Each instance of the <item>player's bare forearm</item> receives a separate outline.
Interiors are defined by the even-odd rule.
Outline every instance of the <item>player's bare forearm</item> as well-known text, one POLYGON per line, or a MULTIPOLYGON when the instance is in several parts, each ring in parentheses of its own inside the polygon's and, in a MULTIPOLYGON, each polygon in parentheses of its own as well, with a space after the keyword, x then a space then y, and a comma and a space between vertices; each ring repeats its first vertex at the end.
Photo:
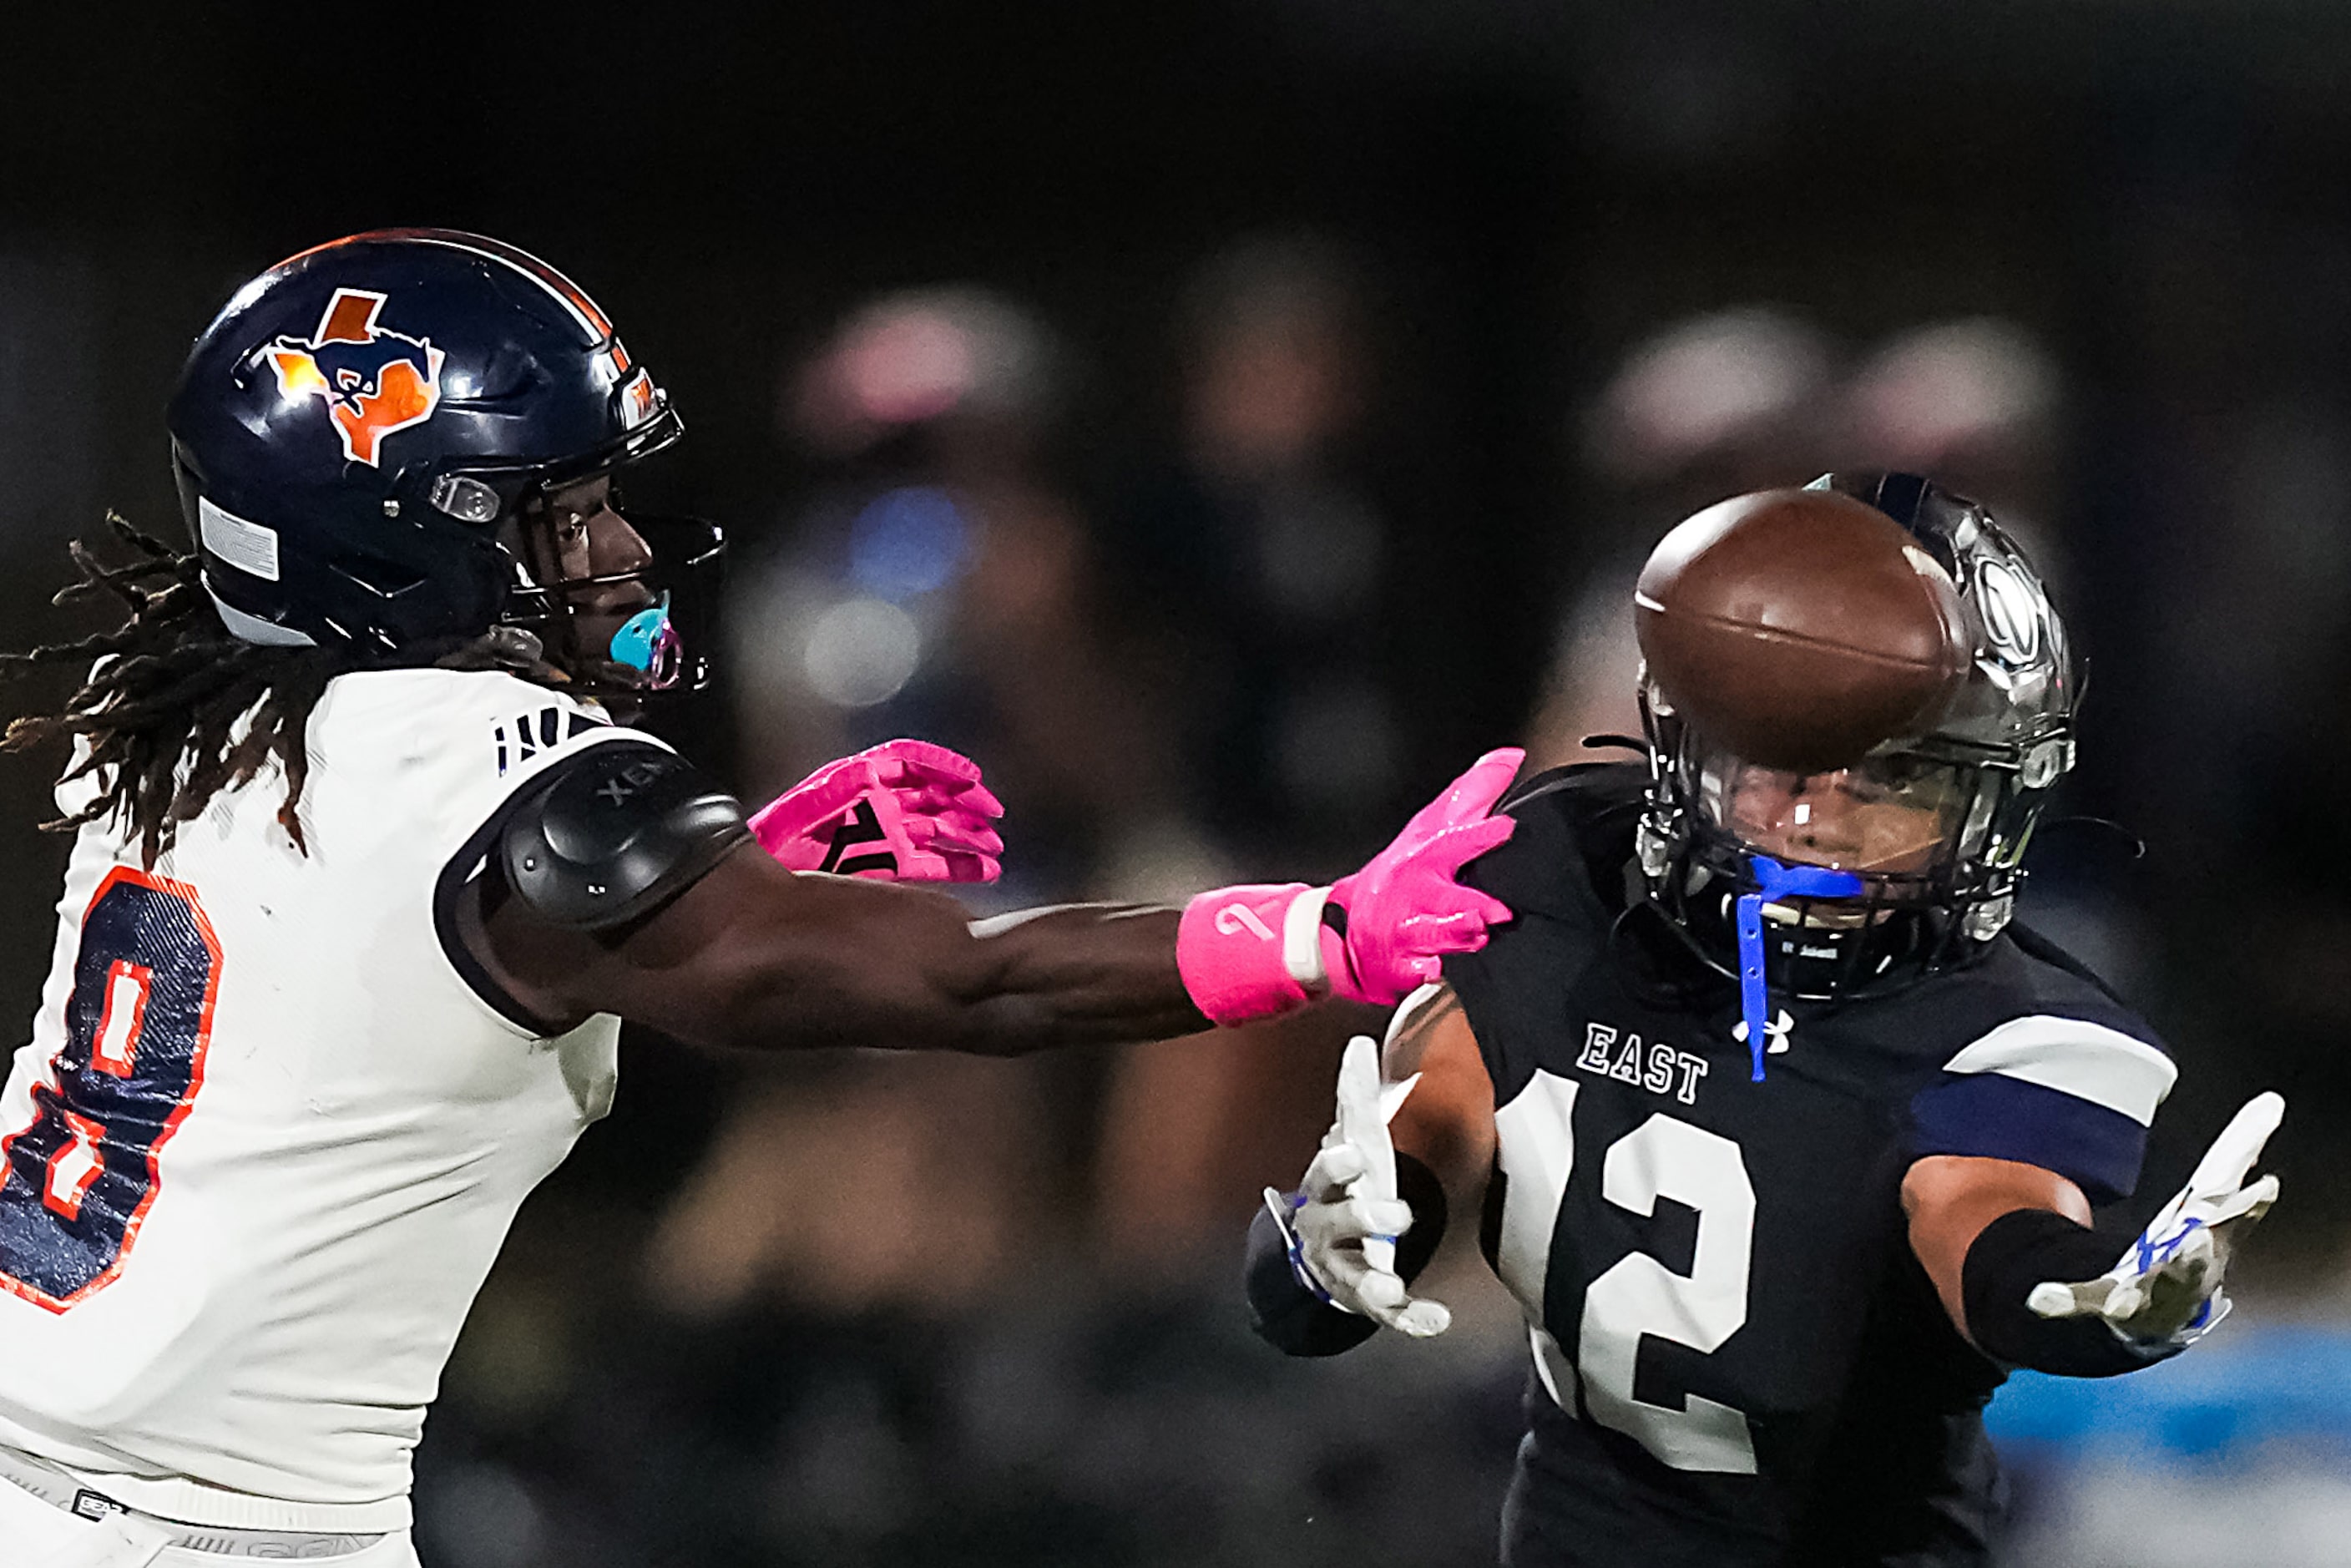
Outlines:
POLYGON ((1936 1155, 1917 1161, 1907 1172, 1901 1191, 1912 1249, 1930 1278, 1955 1326, 1968 1333, 1964 1292, 1964 1270, 1970 1249, 1987 1227, 2007 1214, 2030 1209, 2053 1212, 2086 1228, 2092 1223, 2092 1210, 2081 1189, 2068 1178, 2035 1165, 1990 1158, 1936 1155))
POLYGON ((611 1011, 695 1044, 771 1050, 846 1045, 1011 1054, 1055 1047, 1176 1036, 1209 1027, 1185 990, 1176 962, 1176 911, 1124 905, 1069 905, 977 923, 952 896, 911 885, 792 874, 754 850, 737 850, 657 913, 617 933, 597 936, 546 929, 512 904, 491 913, 484 927, 506 970, 538 994, 522 998, 559 1019, 611 1011))
POLYGON ((1165 1038, 1210 1028, 1186 995, 1174 957, 1177 913, 1161 908, 1098 904, 1060 906, 977 923, 951 897, 903 885, 826 883, 813 886, 810 911, 796 917, 727 926, 705 957, 716 1007, 693 1009, 695 1017, 645 1020, 697 1041, 764 1049, 856 1045, 1010 1055, 1066 1046, 1165 1038))

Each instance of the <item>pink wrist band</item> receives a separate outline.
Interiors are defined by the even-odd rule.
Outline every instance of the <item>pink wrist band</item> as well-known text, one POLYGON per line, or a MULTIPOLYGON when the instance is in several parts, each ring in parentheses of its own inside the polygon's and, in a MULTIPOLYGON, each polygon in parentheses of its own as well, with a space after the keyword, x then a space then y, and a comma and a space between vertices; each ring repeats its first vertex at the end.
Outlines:
POLYGON ((1201 894, 1189 902, 1179 923, 1176 949, 1179 972, 1191 998, 1204 1015, 1221 1027, 1282 1014, 1318 998, 1330 989, 1326 954, 1345 952, 1337 934, 1324 927, 1322 917, 1330 889, 1296 883, 1235 885, 1201 894))
POLYGON ((1510 839, 1516 820, 1491 814, 1524 757, 1516 747, 1489 752, 1406 823, 1404 832, 1358 871, 1327 888, 1295 883, 1240 885, 1201 894, 1185 908, 1177 936, 1177 967, 1188 994, 1202 1013, 1221 1026, 1275 1016, 1326 996, 1393 1007, 1418 987, 1440 979, 1444 956, 1484 947, 1490 927, 1512 918, 1509 908, 1490 894, 1458 881, 1462 865, 1510 839), (1343 914, 1343 933, 1325 923, 1326 908, 1335 904, 1343 914))

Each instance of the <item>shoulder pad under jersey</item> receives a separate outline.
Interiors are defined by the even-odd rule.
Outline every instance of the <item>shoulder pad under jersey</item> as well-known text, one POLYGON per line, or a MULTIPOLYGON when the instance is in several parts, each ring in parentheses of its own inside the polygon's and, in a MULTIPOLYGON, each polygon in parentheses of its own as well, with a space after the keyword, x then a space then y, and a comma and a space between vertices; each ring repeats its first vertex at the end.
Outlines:
POLYGON ((1459 876, 1463 883, 1494 895, 1520 915, 1536 914, 1604 929, 1623 908, 1623 868, 1631 859, 1647 770, 1633 763, 1584 763, 1547 770, 1512 788, 1497 809, 1515 819, 1518 826, 1510 840, 1468 862, 1459 876))
POLYGON ((609 928, 647 913, 695 880, 726 850, 747 835, 742 806, 675 754, 642 742, 614 741, 589 747, 518 800, 500 834, 500 859, 507 879, 530 909, 553 925, 583 929, 609 928))

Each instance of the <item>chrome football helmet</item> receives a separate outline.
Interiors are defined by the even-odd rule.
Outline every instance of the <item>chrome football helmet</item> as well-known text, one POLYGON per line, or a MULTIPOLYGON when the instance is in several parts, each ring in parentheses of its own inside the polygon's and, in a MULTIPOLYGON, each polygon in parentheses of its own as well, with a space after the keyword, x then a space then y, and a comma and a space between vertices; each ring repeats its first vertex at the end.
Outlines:
POLYGON ((2078 683, 2064 627, 2032 563, 1983 507, 1907 474, 1826 475, 1809 487, 1849 494, 1892 517, 1949 577, 1964 611, 1970 665, 1951 695, 1911 733, 1888 737, 1845 768, 1812 776, 1762 768, 1742 759, 1688 724, 1645 671, 1641 695, 1652 775, 1637 831, 1637 862, 1646 898, 1709 967, 1741 982, 1743 1030, 1761 1070, 1765 993, 1821 1000, 1903 980, 1968 958, 2008 925, 2024 877, 2023 854, 2052 789, 2074 764, 2078 683))

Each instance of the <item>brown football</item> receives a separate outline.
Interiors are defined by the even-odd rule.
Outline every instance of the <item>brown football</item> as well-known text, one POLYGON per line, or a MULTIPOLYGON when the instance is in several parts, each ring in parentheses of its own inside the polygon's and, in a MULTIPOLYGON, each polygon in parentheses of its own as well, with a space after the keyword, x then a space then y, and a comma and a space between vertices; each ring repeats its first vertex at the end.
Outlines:
POLYGON ((1753 763, 1809 772, 1846 766, 1883 741, 1914 732, 1933 718, 1968 672, 1971 644, 1959 596, 1948 574, 1894 520, 1860 500, 1835 492, 1788 489, 1740 496, 1701 511, 1677 526, 1654 549, 1640 576, 1635 601, 1638 642, 1656 692, 1702 734, 1753 763))

